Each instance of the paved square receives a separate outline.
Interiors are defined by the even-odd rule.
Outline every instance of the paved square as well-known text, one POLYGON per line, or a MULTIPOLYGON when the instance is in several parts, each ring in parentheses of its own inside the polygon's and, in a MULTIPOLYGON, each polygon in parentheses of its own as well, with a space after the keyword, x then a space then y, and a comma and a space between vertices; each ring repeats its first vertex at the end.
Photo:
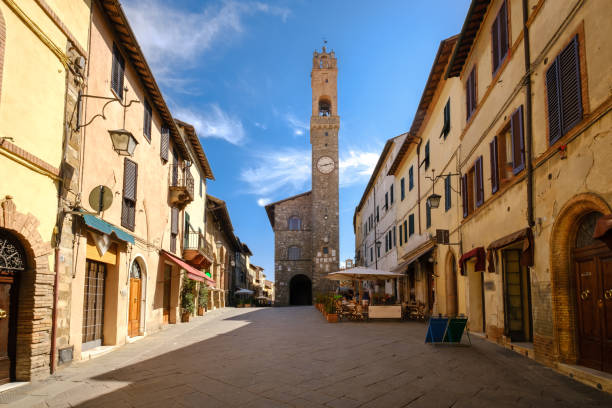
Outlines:
POLYGON ((430 346, 424 344, 425 324, 414 322, 327 323, 313 307, 238 309, 231 308, 214 311, 187 324, 176 325, 91 361, 73 364, 45 381, 25 386, 0 395, 0 403, 9 401, 8 407, 234 407, 430 407, 581 407, 612 406, 612 396, 573 381, 513 352, 479 339, 472 339, 473 347, 430 346))

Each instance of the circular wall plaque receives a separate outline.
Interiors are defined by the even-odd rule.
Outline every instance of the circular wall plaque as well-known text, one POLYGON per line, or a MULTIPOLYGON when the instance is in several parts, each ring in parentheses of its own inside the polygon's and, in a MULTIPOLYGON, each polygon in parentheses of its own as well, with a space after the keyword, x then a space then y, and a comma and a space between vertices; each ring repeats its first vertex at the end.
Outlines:
POLYGON ((99 212, 105 211, 107 209, 111 206, 113 200, 113 196, 112 192, 110 188, 106 186, 101 185, 92 189, 89 195, 89 202, 90 206, 94 211, 99 212))

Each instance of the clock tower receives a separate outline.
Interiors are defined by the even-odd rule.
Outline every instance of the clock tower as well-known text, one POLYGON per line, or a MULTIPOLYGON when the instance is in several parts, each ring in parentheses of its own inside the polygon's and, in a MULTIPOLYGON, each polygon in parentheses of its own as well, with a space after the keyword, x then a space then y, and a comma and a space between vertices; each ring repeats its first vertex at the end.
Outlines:
POLYGON ((315 51, 313 55, 313 65, 311 73, 312 103, 312 114, 310 124, 310 140, 312 147, 312 248, 313 262, 312 267, 313 289, 314 293, 326 290, 330 282, 324 277, 327 273, 337 271, 339 266, 339 179, 338 136, 340 121, 338 114, 337 95, 337 60, 333 51, 328 52, 324 46, 321 52, 315 51))

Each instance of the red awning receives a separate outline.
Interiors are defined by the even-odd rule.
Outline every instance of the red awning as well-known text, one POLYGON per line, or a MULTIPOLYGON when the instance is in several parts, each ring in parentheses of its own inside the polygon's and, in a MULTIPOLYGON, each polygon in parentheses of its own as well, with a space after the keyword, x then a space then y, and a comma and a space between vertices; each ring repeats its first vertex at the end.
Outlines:
POLYGON ((162 250, 162 254, 167 258, 185 270, 189 278, 202 282, 206 282, 208 286, 213 286, 216 284, 214 280, 210 279, 205 273, 198 270, 191 266, 181 259, 170 253, 166 251, 162 250))
POLYGON ((472 258, 476 258, 475 271, 478 272, 484 272, 485 268, 485 252, 484 247, 477 247, 462 255, 459 261, 460 267, 460 271, 462 275, 465 275, 465 262, 472 258))
POLYGON ((531 228, 525 228, 494 241, 487 247, 487 258, 489 266, 488 271, 491 272, 495 272, 495 265, 494 254, 495 250, 499 249, 511 244, 521 241, 523 241, 523 244, 520 259, 520 264, 523 266, 534 266, 534 251, 533 236, 531 228))

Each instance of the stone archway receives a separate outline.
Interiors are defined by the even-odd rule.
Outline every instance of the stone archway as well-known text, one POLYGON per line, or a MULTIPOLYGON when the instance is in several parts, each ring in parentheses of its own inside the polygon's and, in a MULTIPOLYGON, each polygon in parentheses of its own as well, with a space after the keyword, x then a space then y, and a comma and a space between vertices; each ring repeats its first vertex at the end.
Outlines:
POLYGON ((576 326, 577 322, 576 302, 575 300, 571 254, 574 240, 577 232, 578 222, 583 216, 593 211, 597 211, 605 215, 611 213, 610 207, 603 199, 592 193, 584 193, 575 196, 566 203, 560 211, 552 228, 550 243, 550 253, 553 323, 553 347, 554 357, 562 362, 574 364, 578 361, 577 334, 576 326))
POLYGON ((290 292, 289 296, 290 300, 289 304, 293 306, 296 305, 312 305, 312 282, 307 276, 302 274, 299 274, 292 277, 289 283, 290 292))
POLYGON ((25 252, 26 266, 20 277, 20 284, 18 297, 16 363, 15 381, 27 381, 48 376, 50 367, 53 292, 54 273, 49 266, 49 256, 53 250, 49 242, 44 242, 37 229, 39 224, 38 219, 31 214, 24 214, 17 211, 11 196, 7 196, 0 203, 0 227, 9 232, 19 240, 25 252))

